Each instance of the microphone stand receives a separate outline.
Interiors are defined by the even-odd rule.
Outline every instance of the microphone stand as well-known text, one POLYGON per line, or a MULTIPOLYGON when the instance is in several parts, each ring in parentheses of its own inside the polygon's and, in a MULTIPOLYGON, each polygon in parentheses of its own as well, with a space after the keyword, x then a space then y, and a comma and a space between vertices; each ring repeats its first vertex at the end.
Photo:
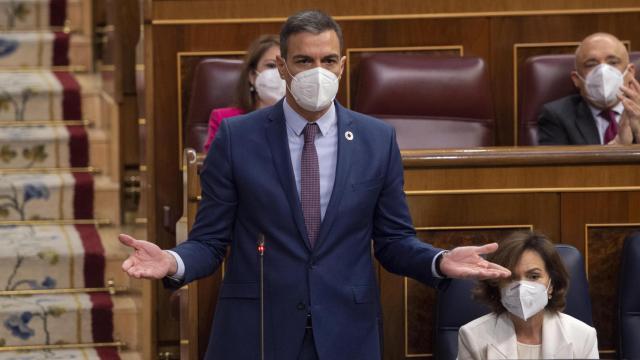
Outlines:
POLYGON ((260 359, 263 360, 265 359, 265 355, 264 326, 264 261, 265 243, 265 239, 264 234, 260 233, 258 237, 257 249, 259 257, 259 274, 260 310, 260 325, 259 333, 260 355, 260 359))

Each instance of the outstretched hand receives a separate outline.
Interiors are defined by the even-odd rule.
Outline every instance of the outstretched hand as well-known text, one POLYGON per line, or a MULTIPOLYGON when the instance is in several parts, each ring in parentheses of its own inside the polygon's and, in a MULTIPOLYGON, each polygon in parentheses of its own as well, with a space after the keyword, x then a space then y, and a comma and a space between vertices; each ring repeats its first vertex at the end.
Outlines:
POLYGON ((170 254, 164 251, 154 244, 150 242, 142 240, 138 240, 126 234, 120 234, 118 238, 122 244, 136 250, 122 263, 122 269, 130 276, 136 278, 157 279, 161 279, 168 275, 173 275, 177 270, 177 264, 175 258, 170 254))
POLYGON ((499 265, 490 262, 482 258, 480 255, 487 254, 494 252, 498 247, 498 243, 491 243, 483 246, 467 246, 455 248, 448 252, 444 253, 440 265, 440 271, 446 276, 451 278, 474 279, 478 280, 504 278, 511 276, 511 272, 507 269, 499 265))

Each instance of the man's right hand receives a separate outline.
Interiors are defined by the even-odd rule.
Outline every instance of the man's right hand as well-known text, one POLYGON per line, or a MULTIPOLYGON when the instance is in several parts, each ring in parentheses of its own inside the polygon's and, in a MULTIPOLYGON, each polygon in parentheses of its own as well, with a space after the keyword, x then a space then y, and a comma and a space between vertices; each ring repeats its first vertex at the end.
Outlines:
POLYGON ((616 143, 625 144, 632 144, 635 136, 636 142, 640 140, 640 83, 633 77, 628 86, 621 86, 621 93, 617 96, 624 106, 624 110, 621 116, 619 126, 619 130, 616 143))
POLYGON ((136 250, 122 263, 122 269, 130 276, 135 278, 160 279, 175 274, 177 270, 177 264, 175 258, 167 252, 162 250, 156 245, 150 242, 142 240, 138 240, 126 234, 120 234, 118 238, 122 244, 136 250))

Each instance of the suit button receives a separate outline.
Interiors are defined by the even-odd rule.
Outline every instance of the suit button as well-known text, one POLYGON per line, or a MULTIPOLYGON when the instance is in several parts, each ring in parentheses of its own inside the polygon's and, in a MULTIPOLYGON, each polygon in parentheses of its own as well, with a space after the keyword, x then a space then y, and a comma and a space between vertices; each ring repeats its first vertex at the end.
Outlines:
POLYGON ((306 309, 306 307, 305 303, 301 302, 297 304, 297 310, 298 310, 302 311, 306 309))

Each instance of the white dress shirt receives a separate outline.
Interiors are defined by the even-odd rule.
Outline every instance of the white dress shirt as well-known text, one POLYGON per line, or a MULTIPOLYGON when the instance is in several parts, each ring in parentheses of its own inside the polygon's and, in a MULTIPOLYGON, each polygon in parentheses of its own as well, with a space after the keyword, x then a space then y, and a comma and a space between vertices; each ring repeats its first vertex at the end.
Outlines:
MULTIPOLYGON (((314 122, 320 127, 320 133, 316 134, 315 145, 318 157, 320 177, 320 193, 321 219, 323 219, 332 193, 335 177, 337 163, 338 141, 338 130, 335 103, 333 103, 326 113, 314 122)), ((283 107, 286 124, 289 149, 298 197, 300 197, 301 178, 301 159, 304 140, 303 131, 308 122, 290 106, 285 97, 283 107)), ((180 281, 184 276, 185 266, 183 261, 177 253, 170 250, 165 250, 175 257, 177 264, 177 272, 170 278, 180 281)), ((436 270, 436 260, 445 252, 443 251, 435 256, 430 267, 431 274, 441 279, 436 270)))

